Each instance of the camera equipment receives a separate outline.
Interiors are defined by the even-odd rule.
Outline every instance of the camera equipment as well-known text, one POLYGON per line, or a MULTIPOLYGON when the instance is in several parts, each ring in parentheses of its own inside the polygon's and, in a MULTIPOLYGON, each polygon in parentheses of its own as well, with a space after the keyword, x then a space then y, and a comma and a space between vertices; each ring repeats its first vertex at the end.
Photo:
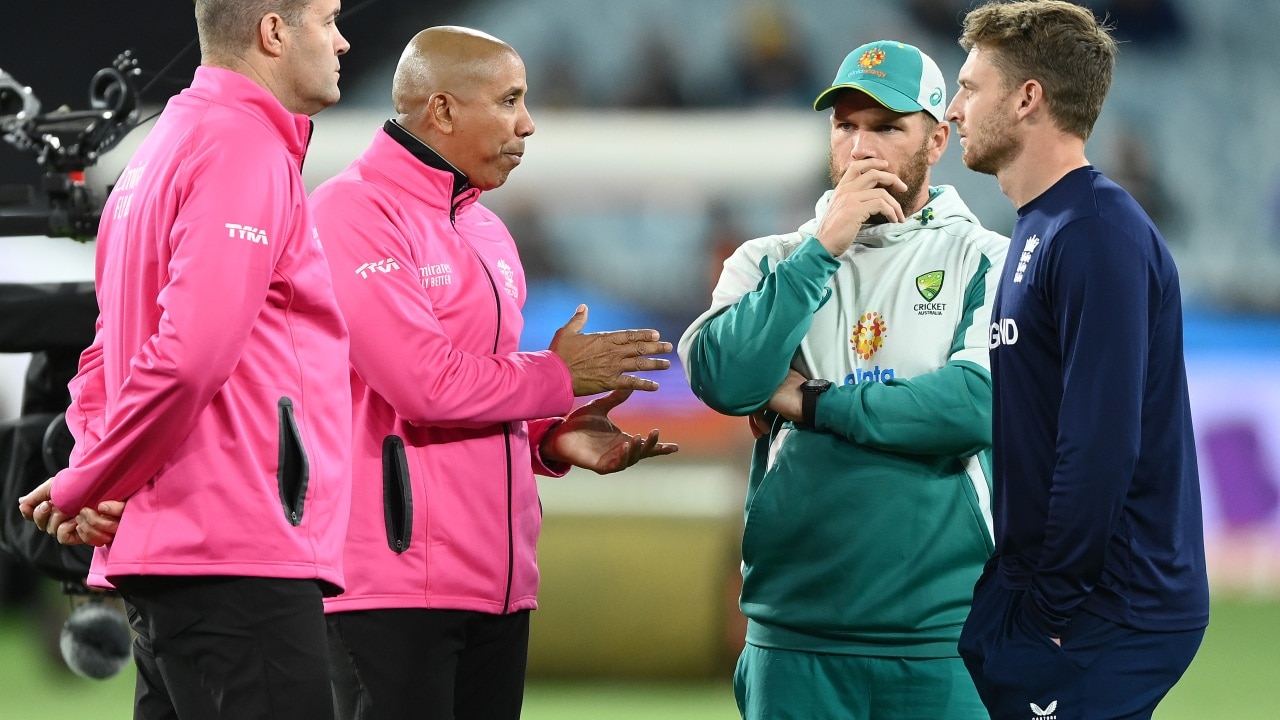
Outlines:
POLYGON ((123 613, 118 595, 80 589, 69 589, 64 586, 64 592, 80 596, 80 602, 73 601, 74 608, 60 632, 59 647, 65 662, 72 671, 83 677, 94 679, 107 679, 117 674, 132 658, 132 634, 123 613))
POLYGON ((17 499, 68 465, 73 441, 63 413, 70 401, 66 385, 75 374, 80 351, 92 342, 97 306, 92 282, 35 285, 0 284, 0 352, 32 352, 22 396, 21 418, 0 421, 0 550, 18 559, 45 576, 61 582, 63 593, 72 598, 72 612, 61 630, 59 648, 70 670, 87 678, 104 679, 116 675, 131 659, 131 635, 116 593, 92 590, 85 584, 92 553, 88 545, 62 545, 20 515, 17 499))
MULTIPOLYGON (((17 499, 66 466, 73 443, 63 412, 71 401, 65 387, 75 373, 80 352, 92 342, 97 306, 92 282, 41 285, 0 283, 0 352, 32 352, 23 394, 22 417, 0 423, 0 548, 43 574, 61 582, 64 595, 81 598, 61 631, 60 648, 68 667, 82 676, 103 680, 119 672, 131 657, 131 635, 116 593, 91 590, 85 585, 92 550, 84 545, 64 546, 25 520, 17 510, 17 499)), ((89 89, 90 110, 59 109, 45 114, 34 92, 0 69, 0 137, 19 150, 32 153, 44 172, 41 187, 0 186, 0 236, 48 236, 90 240, 96 235, 102 205, 86 185, 84 172, 138 124, 138 95, 132 80, 140 73, 132 53, 127 51, 92 77, 89 89)))
POLYGON ((6 142, 22 151, 33 153, 45 172, 41 188, 22 186, 0 186, 0 236, 44 235, 89 240, 96 234, 101 208, 85 183, 84 172, 138 124, 138 95, 132 80, 141 73, 131 51, 126 51, 117 57, 111 66, 98 70, 89 83, 90 110, 71 110, 65 107, 41 114, 41 104, 33 92, 0 68, 0 134, 6 142))

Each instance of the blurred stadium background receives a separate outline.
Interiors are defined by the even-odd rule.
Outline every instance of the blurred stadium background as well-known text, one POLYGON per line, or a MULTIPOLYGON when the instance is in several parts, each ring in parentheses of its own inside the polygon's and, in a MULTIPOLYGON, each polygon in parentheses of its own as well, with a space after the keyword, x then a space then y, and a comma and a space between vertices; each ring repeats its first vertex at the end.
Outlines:
MULTIPOLYGON (((344 59, 343 102, 319 115, 304 177, 312 188, 356 157, 388 114, 390 75, 400 50, 417 29, 441 23, 481 28, 511 43, 526 60, 536 132, 522 167, 485 202, 505 218, 521 246, 530 285, 526 348, 542 349, 580 301, 591 305, 589 329, 654 326, 673 341, 706 303, 722 257, 744 239, 797 227, 826 183, 826 117, 806 109, 850 48, 871 39, 893 38, 919 45, 954 79, 964 57, 954 40, 968 0, 498 0, 447 1, 347 0, 339 25, 354 47, 344 59)), ((1116 81, 1089 148, 1089 158, 1139 197, 1165 233, 1182 272, 1187 342, 1215 603, 1213 619, 1202 652, 1157 718, 1274 718, 1272 691, 1280 668, 1280 418, 1280 157, 1280 48, 1271 36, 1280 21, 1280 4, 1270 0, 1091 0, 1082 3, 1112 17, 1123 43, 1116 81)), ((542 483, 547 527, 539 550, 545 576, 540 609, 534 616, 528 718, 735 718, 729 678, 743 628, 736 608, 737 546, 749 435, 744 422, 715 416, 695 402, 678 368, 660 377, 661 391, 633 399, 616 414, 627 429, 659 428, 682 452, 607 478, 576 474, 542 483)), ((47 0, 0 7, 0 68, 34 90, 46 107, 86 108, 88 78, 128 47, 140 57, 149 111, 186 83, 198 59, 188 2, 47 0)), ((90 713, 105 720, 129 717, 133 669, 105 683, 76 678, 57 659, 56 636, 68 603, 51 583, 0 557, 0 719, 90 713)), ((44 238, 0 238, 0 283, 31 283, 91 278, 93 246, 44 238)), ((986 225, 1008 233, 1015 215, 992 178, 967 172, 953 146, 934 172, 934 183, 954 184, 986 225)), ((27 355, 0 355, 0 421, 18 415, 27 355)), ((0 143, 0 184, 37 183, 40 171, 33 158, 0 143)), ((88 172, 97 193, 111 183, 146 130, 145 124, 88 172)))

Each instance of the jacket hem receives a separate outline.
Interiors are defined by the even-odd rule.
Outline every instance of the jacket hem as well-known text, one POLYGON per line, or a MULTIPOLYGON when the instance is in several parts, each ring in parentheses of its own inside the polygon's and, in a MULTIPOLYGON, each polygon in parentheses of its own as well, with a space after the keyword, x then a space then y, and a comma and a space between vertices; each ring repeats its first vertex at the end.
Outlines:
MULTIPOLYGON (((504 614, 504 603, 500 600, 481 600, 476 598, 456 597, 425 596, 418 594, 363 594, 356 596, 341 596, 326 598, 324 602, 325 613, 394 609, 440 609, 469 611, 493 614, 504 614)), ((506 609, 507 613, 537 609, 536 598, 531 595, 512 599, 506 609)))
POLYGON ((90 575, 91 584, 96 579, 104 583, 113 583, 116 578, 127 576, 223 576, 277 578, 282 579, 312 579, 329 584, 341 591, 345 586, 342 573, 334 568, 303 563, 292 564, 278 563, 170 563, 126 563, 112 562, 107 573, 90 575))
POLYGON ((961 626, 954 626, 954 632, 949 632, 946 638, 935 635, 927 638, 915 638, 909 633, 872 633, 849 631, 846 637, 837 638, 811 634, 798 630, 748 619, 746 642, 752 645, 765 648, 816 653, 881 657, 937 658, 959 658, 958 643, 961 626))

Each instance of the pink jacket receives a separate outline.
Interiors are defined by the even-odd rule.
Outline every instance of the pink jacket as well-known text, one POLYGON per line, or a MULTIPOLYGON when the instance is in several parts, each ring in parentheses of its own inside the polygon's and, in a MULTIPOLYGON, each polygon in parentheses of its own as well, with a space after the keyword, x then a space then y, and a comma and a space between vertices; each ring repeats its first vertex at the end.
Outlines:
POLYGON ((98 238, 96 276, 100 312, 97 335, 71 385, 74 402, 66 416, 77 441, 70 468, 55 476, 52 501, 65 513, 106 500, 128 500, 114 543, 96 551, 90 579, 97 586, 123 575, 223 575, 321 579, 331 593, 342 587, 341 545, 349 510, 350 411, 347 329, 334 299, 329 269, 317 237, 300 171, 311 128, 308 117, 289 113, 272 95, 239 73, 200 66, 191 87, 174 97, 119 179, 105 205, 98 238))
POLYGON ((538 420, 568 413, 574 401, 567 367, 553 352, 518 352, 526 284, 515 244, 500 219, 476 201, 480 193, 439 156, 390 121, 360 158, 312 193, 312 204, 331 262, 338 299, 350 326, 354 421, 352 510, 346 548, 348 589, 342 596, 325 600, 328 612, 385 608, 440 608, 503 613, 535 607, 538 575, 534 554, 542 515, 534 474, 562 474, 568 467, 548 468, 535 451, 553 420, 538 420))

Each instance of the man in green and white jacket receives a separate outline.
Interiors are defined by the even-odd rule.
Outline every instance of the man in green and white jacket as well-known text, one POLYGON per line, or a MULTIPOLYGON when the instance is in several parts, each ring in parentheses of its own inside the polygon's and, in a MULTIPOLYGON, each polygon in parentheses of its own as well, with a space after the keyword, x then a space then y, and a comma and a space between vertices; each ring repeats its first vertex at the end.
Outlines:
POLYGON ((815 217, 796 232, 749 240, 726 261, 709 309, 683 334, 678 349, 694 393, 712 408, 729 415, 750 415, 757 435, 746 502, 741 607, 748 620, 746 643, 734 681, 739 707, 747 720, 787 718, 861 720, 924 718, 968 719, 987 716, 955 648, 976 580, 993 548, 990 507, 991 388, 987 339, 990 309, 1009 240, 982 227, 951 186, 929 187, 929 172, 947 146, 945 83, 934 61, 911 45, 883 40, 857 48, 845 59, 832 85, 815 100, 815 110, 831 109, 831 172, 834 189, 818 200, 815 217))

